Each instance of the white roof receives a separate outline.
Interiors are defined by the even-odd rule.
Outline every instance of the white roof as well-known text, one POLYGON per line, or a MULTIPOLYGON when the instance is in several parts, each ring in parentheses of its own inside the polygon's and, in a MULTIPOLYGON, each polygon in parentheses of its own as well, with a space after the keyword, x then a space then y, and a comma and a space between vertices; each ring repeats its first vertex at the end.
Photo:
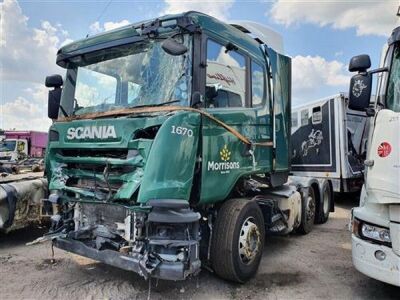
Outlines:
POLYGON ((339 93, 334 95, 310 101, 297 105, 292 106, 292 111, 296 111, 309 107, 313 107, 318 104, 324 102, 329 101, 327 100, 340 98, 344 97, 345 98, 348 96, 344 93, 339 93))
POLYGON ((256 22, 250 21, 238 20, 229 22, 232 25, 236 27, 241 27, 240 30, 246 29, 247 33, 251 34, 253 38, 257 38, 274 50, 284 55, 284 50, 283 39, 281 35, 277 32, 272 29, 271 28, 256 22))

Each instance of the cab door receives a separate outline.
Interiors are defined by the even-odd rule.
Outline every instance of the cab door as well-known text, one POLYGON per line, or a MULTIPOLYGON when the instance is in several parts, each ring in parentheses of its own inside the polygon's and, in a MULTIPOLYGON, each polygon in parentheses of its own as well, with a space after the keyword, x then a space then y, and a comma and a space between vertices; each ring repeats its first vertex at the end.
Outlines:
MULTIPOLYGON (((226 41, 221 42, 216 39, 208 38, 205 43, 206 53, 205 84, 205 108, 212 116, 233 128, 252 142, 257 142, 267 138, 268 134, 266 128, 267 121, 261 113, 260 107, 255 108, 251 107, 250 71, 251 67, 250 57, 242 49, 226 41), (263 122, 265 131, 258 128, 263 122)), ((203 116, 202 125, 202 168, 200 202, 209 203, 225 200, 231 192, 238 180, 244 175, 254 173, 262 173, 265 165, 271 165, 271 157, 259 147, 251 148, 236 136, 209 118, 203 116)))

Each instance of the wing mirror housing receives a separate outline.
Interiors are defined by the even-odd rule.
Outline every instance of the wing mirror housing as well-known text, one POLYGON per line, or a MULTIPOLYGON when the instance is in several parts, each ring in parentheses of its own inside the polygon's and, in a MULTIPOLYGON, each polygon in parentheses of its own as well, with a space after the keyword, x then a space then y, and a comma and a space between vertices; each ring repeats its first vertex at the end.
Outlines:
POLYGON ((371 66, 371 61, 369 55, 363 54, 362 55, 358 55, 351 58, 349 65, 349 71, 352 72, 366 72, 371 66))
POLYGON ((183 44, 179 42, 175 39, 173 37, 169 37, 163 42, 161 46, 164 51, 169 54, 173 56, 179 56, 185 54, 188 50, 188 48, 183 44))
POLYGON ((62 86, 63 84, 63 80, 61 76, 62 75, 55 74, 53 75, 47 76, 45 80, 45 86, 49 88, 58 88, 62 86))
POLYGON ((60 75, 56 74, 57 75, 51 75, 46 77, 45 84, 45 86, 50 88, 54 88, 53 90, 49 90, 48 95, 48 117, 51 119, 57 119, 60 107, 61 96, 63 81, 62 77, 60 75))
POLYGON ((361 111, 365 111, 369 106, 371 97, 372 83, 372 74, 367 71, 371 66, 370 56, 363 54, 365 55, 361 55, 355 56, 350 60, 349 67, 349 72, 359 72, 350 79, 349 96, 349 108, 353 110, 361 111))

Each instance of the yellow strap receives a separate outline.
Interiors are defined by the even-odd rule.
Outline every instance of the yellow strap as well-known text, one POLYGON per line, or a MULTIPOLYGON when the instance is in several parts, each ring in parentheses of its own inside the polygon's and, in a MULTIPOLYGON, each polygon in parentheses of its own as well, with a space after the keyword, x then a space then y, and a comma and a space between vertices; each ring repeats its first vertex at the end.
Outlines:
POLYGON ((144 113, 159 112, 181 111, 185 111, 196 112, 210 119, 231 133, 244 143, 249 145, 269 147, 273 147, 273 142, 270 141, 266 142, 260 142, 252 143, 248 138, 244 136, 235 129, 215 117, 209 113, 203 110, 198 109, 189 107, 175 106, 160 106, 158 107, 147 107, 129 108, 113 110, 104 112, 94 113, 88 113, 88 114, 65 117, 56 120, 59 122, 75 120, 92 119, 101 117, 116 116, 136 114, 144 113))

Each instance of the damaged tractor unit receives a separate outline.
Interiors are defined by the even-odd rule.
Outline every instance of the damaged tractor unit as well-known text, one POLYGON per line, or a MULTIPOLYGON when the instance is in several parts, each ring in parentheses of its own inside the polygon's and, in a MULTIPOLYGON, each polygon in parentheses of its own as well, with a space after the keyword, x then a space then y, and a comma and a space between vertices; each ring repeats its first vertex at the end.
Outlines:
POLYGON ((49 236, 56 247, 140 274, 146 278, 152 277, 170 280, 183 280, 198 273, 203 265, 213 270, 217 275, 230 281, 244 282, 255 274, 262 256, 266 231, 284 235, 295 230, 306 233, 312 229, 315 216, 315 199, 310 196, 308 187, 288 185, 287 181, 290 169, 289 154, 290 135, 291 59, 278 52, 283 52, 279 35, 255 23, 227 24, 201 13, 187 12, 127 26, 66 45, 57 52, 57 64, 66 69, 66 76, 54 75, 46 77, 46 86, 53 89, 49 91, 49 117, 54 120, 49 132, 49 141, 46 164, 50 195, 46 202, 57 207, 58 213, 53 215, 49 236))
POLYGON ((7 176, 0 176, 0 233, 6 233, 29 226, 31 224, 46 223, 51 215, 54 213, 52 205, 48 206, 49 203, 43 202, 42 200, 48 197, 47 184, 47 180, 43 176, 43 172, 35 172, 37 173, 14 174, 10 174, 7 176))

